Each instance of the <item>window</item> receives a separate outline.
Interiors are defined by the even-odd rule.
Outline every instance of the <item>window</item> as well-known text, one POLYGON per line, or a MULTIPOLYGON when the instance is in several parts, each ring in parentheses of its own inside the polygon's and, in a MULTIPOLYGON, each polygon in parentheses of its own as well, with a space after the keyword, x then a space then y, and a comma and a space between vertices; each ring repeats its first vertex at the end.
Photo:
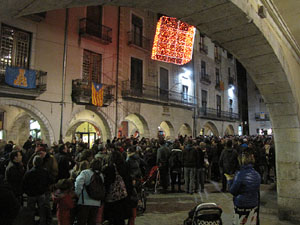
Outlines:
POLYGON ((131 73, 130 86, 134 94, 135 93, 136 95, 140 95, 142 94, 143 80, 143 61, 139 59, 131 57, 131 73))
POLYGON ((229 101, 229 108, 230 116, 232 116, 233 110, 233 101, 231 98, 229 101))
POLYGON ((102 37, 102 10, 103 12, 102 6, 91 6, 87 7, 87 21, 86 32, 91 35, 98 37, 102 37))
POLYGON ((207 91, 205 90, 201 90, 201 104, 204 114, 205 116, 207 112, 207 91))
POLYGON ((182 85, 182 94, 183 100, 186 100, 184 101, 188 100, 188 86, 184 85, 182 85))
POLYGON ((160 67, 160 98, 163 100, 168 100, 169 96, 169 79, 168 70, 164 68, 160 67))
POLYGON ((16 28, 12 27, 2 24, 1 32, 0 59, 0 73, 4 73, 7 66, 15 66, 25 68, 29 68, 30 54, 30 50, 31 34, 28 32, 22 31, 16 28))
POLYGON ((217 67, 215 71, 216 73, 216 85, 219 85, 220 83, 220 73, 218 68, 217 67))
POLYGON ((205 61, 201 61, 201 77, 205 77, 206 75, 206 62, 205 61))
POLYGON ((83 61, 83 76, 82 74, 83 81, 87 82, 90 86, 91 82, 101 83, 101 79, 102 63, 102 55, 86 50, 84 50, 83 61))
POLYGON ((134 15, 132 15, 132 27, 133 43, 138 46, 143 47, 142 45, 143 33, 143 20, 140 18, 134 15))
POLYGON ((102 18, 103 10, 102 6, 91 6, 87 7, 87 19, 97 25, 102 25, 102 18))
POLYGON ((231 77, 231 69, 232 68, 228 67, 228 76, 231 77))
POLYGON ((217 116, 220 117, 221 117, 221 96, 220 95, 216 95, 217 105, 217 116))
POLYGON ((215 58, 219 58, 219 49, 217 45, 215 45, 214 48, 214 54, 215 58))

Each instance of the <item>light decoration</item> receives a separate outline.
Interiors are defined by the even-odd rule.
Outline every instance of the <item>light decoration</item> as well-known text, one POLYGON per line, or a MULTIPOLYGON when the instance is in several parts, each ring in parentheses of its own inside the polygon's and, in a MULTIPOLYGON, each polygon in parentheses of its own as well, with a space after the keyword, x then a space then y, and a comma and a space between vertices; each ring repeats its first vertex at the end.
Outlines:
POLYGON ((181 21, 175 18, 171 17, 162 16, 157 24, 155 37, 154 39, 151 58, 155 60, 181 65, 188 63, 192 59, 193 47, 195 31, 195 27, 181 21))

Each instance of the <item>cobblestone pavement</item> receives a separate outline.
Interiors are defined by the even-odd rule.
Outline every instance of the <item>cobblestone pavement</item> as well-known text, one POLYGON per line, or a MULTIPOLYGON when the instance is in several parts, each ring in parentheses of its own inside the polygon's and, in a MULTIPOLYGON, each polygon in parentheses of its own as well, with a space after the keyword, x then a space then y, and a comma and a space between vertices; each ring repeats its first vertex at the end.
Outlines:
MULTIPOLYGON (((147 210, 143 215, 137 217, 136 221, 136 225, 182 225, 185 218, 187 218, 189 212, 192 208, 200 203, 207 202, 213 202, 219 205, 223 211, 222 215, 223 225, 232 225, 232 220, 233 210, 232 195, 229 193, 224 193, 220 192, 221 184, 213 182, 205 185, 205 189, 204 193, 196 193, 192 195, 184 193, 154 194, 148 195, 147 210)), ((261 195, 260 224, 263 225, 285 225, 298 224, 285 221, 279 221, 277 214, 277 207, 275 185, 261 185, 261 195)))

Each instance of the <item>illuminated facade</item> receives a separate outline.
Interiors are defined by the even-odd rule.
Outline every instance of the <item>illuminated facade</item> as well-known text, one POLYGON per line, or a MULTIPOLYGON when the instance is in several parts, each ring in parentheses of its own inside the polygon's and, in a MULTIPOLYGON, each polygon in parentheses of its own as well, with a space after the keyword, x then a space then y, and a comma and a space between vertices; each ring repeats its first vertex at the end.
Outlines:
MULTIPOLYGON (((19 58, 25 59, 24 64, 19 66, 43 72, 38 72, 37 91, 33 92, 6 89, 5 83, 0 90, 0 116, 2 125, 0 134, 3 139, 12 140, 22 146, 30 132, 30 121, 37 121, 40 126, 39 134, 49 146, 53 141, 58 141, 61 134, 65 141, 70 141, 74 138, 83 139, 91 145, 97 137, 105 141, 116 136, 156 137, 160 135, 173 139, 179 135, 193 136, 203 134, 223 135, 227 133, 237 133, 236 107, 238 103, 235 98, 236 90, 228 83, 231 77, 236 76, 234 58, 227 57, 227 52, 220 48, 216 49, 214 44, 205 36, 205 42, 201 44, 199 31, 195 35, 195 45, 191 42, 193 28, 172 19, 168 20, 172 24, 179 24, 179 31, 186 34, 179 37, 180 49, 185 45, 186 51, 180 55, 167 55, 174 64, 151 59, 151 44, 154 40, 158 14, 136 9, 120 7, 120 33, 118 37, 118 8, 113 6, 95 6, 69 9, 66 72, 64 87, 62 87, 63 74, 61 68, 63 68, 64 36, 66 11, 60 10, 47 12, 39 17, 39 22, 24 18, 8 21, 1 21, 2 29, 22 34, 17 36, 24 39, 17 40, 24 46, 23 52, 18 51, 18 55, 11 55, 12 66, 19 58), (103 107, 92 106, 92 82, 103 84, 103 107), (188 63, 193 52, 194 58, 188 63)), ((11 39, 1 36, 2 43, 14 47, 7 42, 11 39)), ((5 71, 5 66, 0 66, 0 72, 5 71)))

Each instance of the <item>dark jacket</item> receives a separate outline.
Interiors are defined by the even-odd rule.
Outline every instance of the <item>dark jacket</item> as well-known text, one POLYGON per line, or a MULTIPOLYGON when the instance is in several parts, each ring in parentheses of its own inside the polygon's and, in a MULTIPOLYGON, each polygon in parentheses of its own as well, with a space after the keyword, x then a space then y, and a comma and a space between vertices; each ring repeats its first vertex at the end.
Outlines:
POLYGON ((182 157, 183 166, 186 167, 192 168, 196 168, 197 162, 197 151, 190 145, 186 145, 185 149, 183 150, 182 155, 183 159, 182 157))
POLYGON ((55 154, 55 158, 57 162, 58 166, 58 175, 57 180, 62 179, 66 179, 70 177, 70 173, 69 172, 71 168, 72 163, 70 158, 67 153, 63 152, 58 152, 60 153, 55 154))
POLYGON ((126 162, 128 165, 130 172, 131 177, 134 179, 138 179, 142 177, 142 173, 140 168, 141 162, 141 160, 139 156, 135 153, 133 154, 128 154, 127 157, 126 162))
POLYGON ((11 186, 13 191, 16 196, 20 196, 23 193, 22 188, 22 181, 25 171, 25 170, 22 164, 10 161, 7 167, 6 168, 5 175, 5 179, 7 183, 11 186))
POLYGON ((219 164, 220 167, 223 171, 223 173, 232 174, 234 174, 237 169, 238 171, 239 166, 238 159, 238 153, 233 149, 232 149, 227 148, 223 150, 220 157, 219 164))
POLYGON ((260 185, 261 181, 261 178, 258 172, 256 172, 251 164, 243 166, 242 166, 240 171, 238 171, 233 180, 229 181, 229 189, 230 193, 234 196, 234 205, 238 207, 239 208, 252 208, 258 206, 259 202, 258 203, 260 185))
POLYGON ((0 184, 0 217, 1 225, 11 225, 16 217, 17 217, 20 207, 20 205, 13 192, 8 185, 0 184))
POLYGON ((47 192, 49 189, 50 184, 54 182, 53 181, 50 177, 49 173, 46 169, 42 168, 34 167, 33 168, 26 172, 23 179, 23 189, 25 193, 29 196, 38 196, 43 194, 47 192))

